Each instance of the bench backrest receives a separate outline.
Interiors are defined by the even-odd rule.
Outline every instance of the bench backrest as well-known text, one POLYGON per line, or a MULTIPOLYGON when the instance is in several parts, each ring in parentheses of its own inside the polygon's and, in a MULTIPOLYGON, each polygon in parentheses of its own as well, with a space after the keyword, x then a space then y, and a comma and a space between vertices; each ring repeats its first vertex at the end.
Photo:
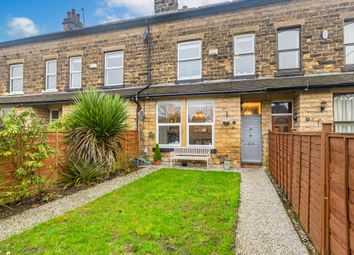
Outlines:
POLYGON ((206 155, 211 153, 211 149, 207 148, 203 148, 195 147, 197 148, 185 147, 180 147, 178 148, 174 148, 174 154, 183 155, 206 155))

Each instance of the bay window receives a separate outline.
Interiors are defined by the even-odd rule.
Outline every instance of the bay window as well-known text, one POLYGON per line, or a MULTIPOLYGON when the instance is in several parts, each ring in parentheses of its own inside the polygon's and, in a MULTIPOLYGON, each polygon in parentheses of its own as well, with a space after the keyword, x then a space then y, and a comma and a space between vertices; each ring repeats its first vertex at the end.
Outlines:
POLYGON ((345 133, 349 133, 354 132, 354 94, 347 94, 343 95, 335 95, 334 98, 334 117, 335 131, 338 132, 345 133))
POLYGON ((214 103, 211 101, 189 101, 188 104, 187 129, 188 137, 187 142, 189 146, 214 146, 214 103))
POLYGON ((287 70, 300 69, 300 28, 292 28, 290 29, 283 29, 278 31, 278 70, 287 70))
POLYGON ((10 68, 10 93, 13 94, 22 94, 23 92, 23 64, 18 64, 14 65, 11 65, 10 68))
POLYGON ((178 46, 178 80, 185 80, 202 79, 202 72, 201 41, 193 41, 191 42, 179 43, 178 46))
POLYGON ((123 51, 107 53, 105 53, 105 86, 112 86, 123 85, 124 76, 123 51))
POLYGON ((74 89, 81 88, 82 78, 82 61, 81 57, 72 57, 74 58, 70 58, 70 88, 74 89))
POLYGON ((344 26, 344 43, 345 47, 344 51, 345 57, 345 64, 348 65, 354 65, 354 21, 349 21, 351 22, 346 22, 344 26))
POLYGON ((157 142, 161 147, 178 146, 181 144, 180 134, 181 134, 181 102, 159 102, 157 105, 157 142))
POLYGON ((254 34, 247 34, 245 35, 241 35, 235 36, 234 43, 234 76, 251 75, 255 74, 255 49, 254 34))

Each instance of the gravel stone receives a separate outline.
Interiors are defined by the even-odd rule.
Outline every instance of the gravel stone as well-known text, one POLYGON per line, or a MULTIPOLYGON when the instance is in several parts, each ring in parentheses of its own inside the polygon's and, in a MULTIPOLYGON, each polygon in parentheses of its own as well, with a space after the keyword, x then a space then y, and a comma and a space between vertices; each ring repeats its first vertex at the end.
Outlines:
POLYGON ((77 208, 81 207, 90 202, 121 187, 141 178, 159 169, 153 166, 149 166, 122 177, 118 177, 112 180, 101 183, 91 188, 84 190, 78 192, 33 209, 28 210, 18 215, 13 216, 0 222, 0 241, 8 238, 11 236, 32 228, 37 225, 77 208))
POLYGON ((243 169, 241 172, 241 183, 240 206, 238 212, 238 220, 236 232, 236 254, 241 255, 256 255, 260 254, 265 255, 304 255, 309 253, 301 241, 291 222, 281 201, 274 187, 263 169, 243 169))

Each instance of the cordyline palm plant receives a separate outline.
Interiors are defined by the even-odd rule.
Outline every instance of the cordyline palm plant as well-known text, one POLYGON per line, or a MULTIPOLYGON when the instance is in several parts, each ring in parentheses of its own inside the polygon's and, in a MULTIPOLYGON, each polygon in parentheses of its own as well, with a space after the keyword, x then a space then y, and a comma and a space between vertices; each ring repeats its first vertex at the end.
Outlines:
POLYGON ((67 116, 66 125, 69 131, 68 136, 68 152, 70 156, 93 164, 98 163, 104 163, 109 170, 114 164, 121 145, 122 134, 128 127, 126 122, 128 117, 127 101, 117 96, 108 95, 104 93, 91 90, 86 92, 79 93, 75 99, 75 109, 67 116))

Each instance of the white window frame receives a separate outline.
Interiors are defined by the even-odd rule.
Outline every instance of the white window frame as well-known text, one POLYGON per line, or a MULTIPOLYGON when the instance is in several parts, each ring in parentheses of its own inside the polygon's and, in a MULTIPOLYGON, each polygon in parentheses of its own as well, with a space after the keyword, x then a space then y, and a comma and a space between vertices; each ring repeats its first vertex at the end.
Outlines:
POLYGON ((56 109, 50 109, 50 122, 56 121, 56 120, 60 119, 60 111, 56 109), (54 120, 53 121, 52 114, 54 111, 57 112, 58 112, 58 119, 54 120))
POLYGON ((279 28, 277 31, 277 70, 280 71, 286 71, 291 70, 289 71, 296 70, 301 70, 302 67, 301 62, 302 61, 301 56, 301 47, 302 49, 301 42, 301 27, 293 27, 289 28, 279 28), (288 32, 290 31, 298 31, 299 37, 299 47, 297 48, 291 48, 279 50, 279 34, 282 33, 288 32), (298 67, 292 68, 280 68, 280 54, 286 52, 295 52, 297 51, 298 53, 298 67))
POLYGON ((57 92, 57 60, 50 60, 46 61, 46 91, 49 92, 57 92), (49 77, 55 77, 55 88, 53 88, 49 89, 48 86, 49 81, 49 77), (50 63, 55 63, 56 67, 56 72, 54 73, 49 73, 49 69, 48 67, 50 63))
MULTIPOLYGON (((346 43, 344 39, 345 39, 345 28, 347 25, 351 25, 354 24, 354 20, 349 20, 351 21, 345 21, 344 26, 344 33, 343 31, 344 36, 343 40, 344 44, 344 59, 345 65, 352 66, 350 65, 354 65, 354 63, 347 63, 347 55, 348 55, 347 51, 347 47, 354 46, 354 42, 348 43, 346 43)), ((353 32, 354 34, 354 31, 353 32)))
POLYGON ((12 110, 12 108, 1 108, 0 111, 0 116, 1 118, 5 117, 5 114, 3 114, 7 111, 11 112, 12 110))
POLYGON ((22 64, 13 64, 15 65, 10 65, 10 90, 10 94, 24 94, 23 90, 24 82, 23 76, 24 72, 24 65, 22 64), (22 81, 22 90, 20 91, 13 91, 13 82, 14 80, 18 80, 21 79, 22 81), (13 68, 16 67, 21 67, 22 69, 22 76, 14 77, 13 74, 13 68))
POLYGON ((243 34, 234 36, 234 76, 236 77, 240 77, 250 75, 255 75, 256 69, 256 63, 255 44, 255 34, 253 33, 249 33, 247 34, 243 34), (240 57, 241 56, 249 56, 252 55, 254 56, 253 67, 253 72, 249 73, 241 74, 237 74, 236 58, 240 57), (237 47, 237 39, 243 38, 245 37, 249 37, 251 36, 252 38, 252 48, 253 50, 249 52, 239 53, 236 52, 237 47))
POLYGON ((202 41, 200 40, 194 40, 196 41, 191 41, 178 43, 177 58, 177 80, 180 81, 189 80, 193 80, 202 79, 202 72, 203 74, 202 65, 202 41), (200 75, 196 76, 192 76, 182 77, 180 75, 180 63, 185 62, 195 61, 198 60, 200 61, 200 75), (181 46, 193 44, 197 44, 198 42, 199 46, 199 57, 197 58, 190 58, 180 59, 179 53, 180 51, 181 46))
POLYGON ((350 95, 354 95, 354 93, 344 93, 342 94, 334 94, 333 97, 333 121, 335 129, 335 132, 342 133, 344 132, 341 132, 337 131, 337 126, 342 124, 347 125, 354 125, 354 121, 350 120, 337 120, 340 119, 339 116, 336 115, 337 110, 336 107, 336 97, 346 96, 350 95))
MULTIPOLYGON (((291 127, 293 128, 295 123, 294 122, 293 118, 294 114, 294 108, 295 110, 294 101, 292 100, 279 100, 275 101, 271 101, 271 110, 270 108, 271 117, 272 117, 272 116, 291 116, 292 118, 292 125, 291 127), (285 113, 273 114, 272 111, 272 104, 274 103, 291 103, 292 105, 292 113, 285 113)), ((273 128, 273 122, 272 118, 271 118, 271 128, 273 128)))
POLYGON ((104 82, 104 86, 109 86, 107 87, 114 86, 119 86, 124 84, 124 51, 116 51, 112 52, 109 52, 105 53, 105 65, 104 82), (122 74, 123 78, 121 83, 113 84, 108 84, 107 82, 108 78, 107 71, 109 70, 123 70, 122 74), (107 57, 110 55, 114 55, 116 54, 121 54, 122 60, 122 66, 120 66, 108 67, 107 62, 107 57))
POLYGON ((186 119, 187 139, 187 146, 190 147, 198 147, 209 148, 213 149, 215 145, 215 118, 216 114, 215 111, 215 102, 212 100, 188 100, 187 103, 187 112, 186 119), (213 106, 213 122, 211 123, 203 123, 205 122, 200 123, 192 122, 190 124, 189 119, 189 105, 195 103, 200 103, 198 104, 207 103, 211 103, 213 106), (189 128, 191 126, 211 126, 212 128, 212 144, 210 145, 192 145, 188 142, 190 142, 189 137, 190 139, 189 128))
POLYGON ((156 103, 156 143, 159 144, 160 148, 172 148, 179 147, 181 146, 182 134, 182 113, 183 115, 182 106, 182 101, 161 101, 156 103), (158 108, 160 104, 170 104, 168 103, 175 104, 179 104, 181 109, 180 115, 180 123, 159 123, 158 117, 159 119, 158 112, 158 108), (177 144, 160 144, 159 141, 159 127, 162 126, 178 126, 180 134, 179 135, 179 143, 177 144))
POLYGON ((78 89, 82 88, 82 57, 80 56, 76 56, 78 57, 71 57, 69 60, 70 64, 69 65, 69 71, 70 75, 69 80, 70 80, 69 83, 70 89, 78 89), (77 74, 80 73, 81 75, 80 87, 72 87, 72 76, 73 74, 77 74), (81 63, 81 67, 80 71, 73 71, 72 68, 72 61, 76 59, 80 59, 81 63))

